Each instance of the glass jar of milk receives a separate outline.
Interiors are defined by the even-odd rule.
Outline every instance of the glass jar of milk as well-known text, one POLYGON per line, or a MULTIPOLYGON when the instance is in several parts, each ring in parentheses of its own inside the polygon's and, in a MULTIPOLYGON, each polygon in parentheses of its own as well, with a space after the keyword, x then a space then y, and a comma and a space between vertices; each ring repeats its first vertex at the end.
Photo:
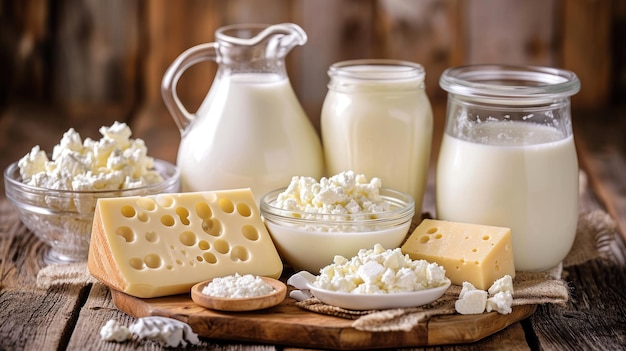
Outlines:
POLYGON ((574 72, 545 67, 497 65, 477 65, 452 68, 445 71, 440 78, 440 86, 448 92, 447 118, 436 170, 436 203, 437 217, 446 220, 507 227, 511 228, 514 262, 517 271, 544 271, 560 263, 571 249, 576 233, 578 210, 578 183, 579 171, 572 129, 570 97, 579 91, 580 83, 574 72))
POLYGON ((415 199, 415 213, 418 218, 421 214, 422 203, 428 174, 432 139, 433 119, 431 106, 424 89, 425 71, 421 65, 407 61, 381 60, 355 60, 339 62, 330 66, 328 73, 330 80, 321 113, 321 132, 327 174, 335 174, 350 170, 367 176, 381 178, 383 186, 410 194, 415 199))

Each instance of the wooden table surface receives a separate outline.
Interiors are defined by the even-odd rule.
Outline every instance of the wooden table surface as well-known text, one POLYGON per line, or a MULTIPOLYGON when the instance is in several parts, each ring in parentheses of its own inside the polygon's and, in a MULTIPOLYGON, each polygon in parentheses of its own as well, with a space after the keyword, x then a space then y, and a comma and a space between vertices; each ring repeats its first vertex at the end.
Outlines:
MULTIPOLYGON (((482 340, 470 344, 425 348, 431 350, 613 350, 626 348, 626 250, 623 242, 626 225, 626 115, 624 110, 612 109, 605 111, 578 113, 574 121, 580 164, 588 179, 581 195, 581 211, 602 210, 610 214, 620 230, 608 247, 610 251, 605 259, 594 259, 565 269, 566 279, 571 288, 571 298, 566 307, 543 305, 530 317, 482 340)), ((138 349, 159 350, 162 346, 149 342, 108 343, 100 340, 99 331, 107 320, 115 319, 128 326, 134 319, 116 309, 112 302, 109 290, 98 284, 53 286, 47 289, 38 289, 36 283, 37 272, 44 266, 42 255, 47 247, 22 225, 5 197, 3 186, 0 198, 0 350, 129 350, 138 349)), ((74 122, 70 119, 60 123, 51 117, 59 112, 43 107, 19 105, 10 107, 0 115, 0 165, 3 169, 38 144, 48 151, 57 143, 63 132, 74 122)), ((173 161, 180 135, 163 110, 146 108, 130 118, 117 118, 114 111, 98 111, 99 115, 90 122, 80 122, 80 131, 94 129, 92 136, 97 137, 97 128, 116 120, 127 120, 133 129, 134 136, 145 139, 153 156, 173 161)), ((220 341, 203 339, 200 345, 191 349, 206 350, 287 350, 295 348, 278 345, 258 345, 236 341, 220 341)), ((426 198, 425 211, 434 209, 432 178, 426 198)), ((441 132, 440 124, 435 131, 435 144, 441 132)))

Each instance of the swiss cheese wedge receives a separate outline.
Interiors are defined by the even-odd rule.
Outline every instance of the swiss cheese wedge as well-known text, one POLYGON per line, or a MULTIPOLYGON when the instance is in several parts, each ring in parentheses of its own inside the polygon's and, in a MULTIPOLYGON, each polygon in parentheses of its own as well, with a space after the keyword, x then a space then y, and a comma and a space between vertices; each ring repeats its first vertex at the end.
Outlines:
POLYGON ((276 249, 261 219, 257 205, 250 189, 234 189, 234 190, 165 194, 141 197, 103 198, 98 200, 94 218, 88 260, 89 273, 111 288, 137 297, 146 298, 184 293, 189 293, 192 286, 197 282, 231 274, 250 274, 277 278, 282 274, 283 265, 276 249))
POLYGON ((486 290, 498 279, 507 274, 514 278, 515 272, 511 239, 511 232, 509 228, 462 223, 437 220, 424 219, 401 247, 403 253, 407 254, 414 260, 421 259, 437 263, 446 269, 446 275, 454 284, 459 285, 466 281, 472 283, 477 289, 486 290))

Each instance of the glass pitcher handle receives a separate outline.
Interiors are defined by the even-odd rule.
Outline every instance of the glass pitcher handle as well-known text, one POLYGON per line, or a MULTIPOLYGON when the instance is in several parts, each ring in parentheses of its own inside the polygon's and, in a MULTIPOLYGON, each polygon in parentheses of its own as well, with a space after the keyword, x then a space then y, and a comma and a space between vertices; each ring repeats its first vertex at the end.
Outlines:
POLYGON ((195 120, 195 114, 189 112, 183 105, 178 97, 176 89, 178 81, 184 72, 190 67, 202 61, 216 61, 216 43, 208 43, 195 46, 188 49, 178 56, 166 71, 163 77, 161 85, 161 92, 163 100, 171 115, 182 134, 194 118, 195 120))

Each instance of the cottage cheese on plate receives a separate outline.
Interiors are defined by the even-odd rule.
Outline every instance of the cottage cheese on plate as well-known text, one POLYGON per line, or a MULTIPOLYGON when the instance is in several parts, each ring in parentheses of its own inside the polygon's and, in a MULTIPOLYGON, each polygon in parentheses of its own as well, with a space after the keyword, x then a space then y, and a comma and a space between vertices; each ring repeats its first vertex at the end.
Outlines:
POLYGON ((400 248, 386 250, 382 245, 376 244, 373 249, 361 249, 358 254, 349 260, 342 256, 335 256, 334 263, 322 268, 314 283, 317 287, 328 290, 360 294, 379 294, 409 292, 442 286, 446 281, 445 270, 435 263, 430 263, 424 260, 413 260, 402 253, 400 248))

